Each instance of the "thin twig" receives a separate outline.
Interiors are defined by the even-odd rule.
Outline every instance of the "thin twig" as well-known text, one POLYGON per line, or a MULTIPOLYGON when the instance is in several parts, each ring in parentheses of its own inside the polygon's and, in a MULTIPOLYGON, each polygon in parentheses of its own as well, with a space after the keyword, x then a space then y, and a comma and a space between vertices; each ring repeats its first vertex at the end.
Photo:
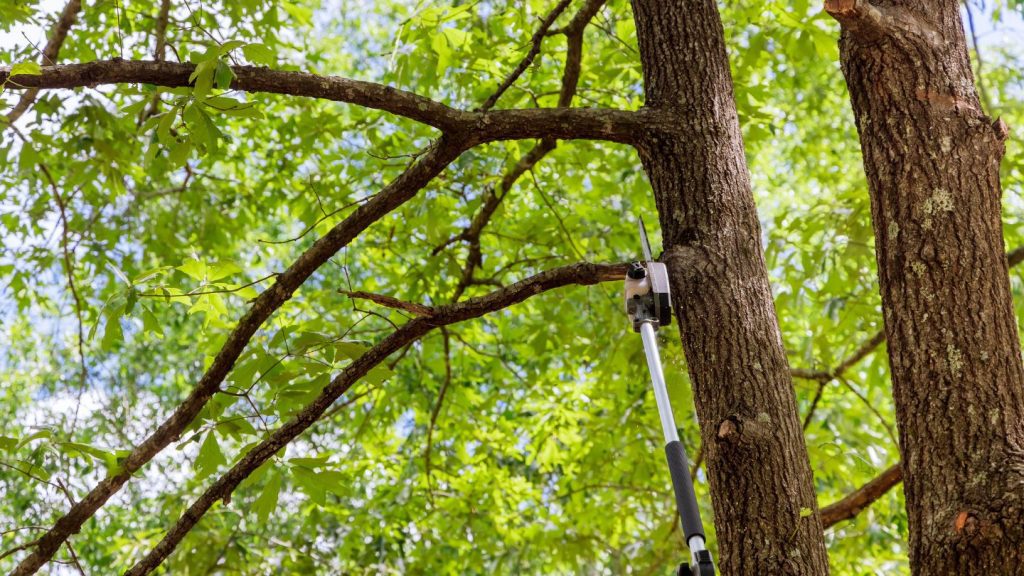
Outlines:
POLYGON ((2 466, 15 471, 39 483, 47 485, 62 493, 65 497, 72 505, 75 503, 75 499, 68 489, 61 483, 56 483, 45 479, 34 474, 30 471, 24 470, 14 465, 0 459, 0 466, 2 466))
MULTIPOLYGON (((295 237, 283 240, 268 240, 258 239, 257 242, 268 244, 283 244, 297 241, 304 237, 317 227, 316 226, 333 216, 357 204, 363 203, 373 197, 371 196, 358 199, 348 203, 328 213, 324 213, 324 215, 313 222, 305 230, 295 237)), ((323 210, 322 203, 321 210, 323 210)), ((317 199, 319 203, 319 197, 317 199)))
POLYGON ((446 394, 452 380, 452 376, 450 350, 450 340, 447 328, 441 327, 444 353, 445 371, 445 376, 432 410, 427 431, 427 438, 426 447, 424 453, 425 475, 427 481, 428 491, 428 497, 433 505, 433 494, 431 480, 431 459, 433 440, 433 434, 439 414, 443 405, 446 394))
POLYGON ((70 540, 66 540, 65 544, 71 558, 71 563, 77 570, 81 576, 86 576, 86 572, 83 568, 73 547, 70 540))
POLYGON ((696 481, 697 474, 703 462, 705 454, 703 442, 698 448, 698 449, 691 467, 690 472, 691 482, 696 481))
POLYGON ((486 111, 492 108, 504 93, 526 70, 540 52, 542 42, 548 30, 561 13, 568 7, 572 0, 562 0, 544 17, 540 25, 531 38, 531 47, 527 54, 516 67, 502 82, 493 94, 492 93, 476 111, 486 111))
POLYGON ((71 434, 76 427, 81 396, 87 385, 87 368, 84 350, 85 337, 84 332, 83 307, 74 279, 74 267, 72 258, 69 248, 69 228, 65 203, 60 193, 59 188, 48 167, 42 163, 38 163, 39 167, 49 184, 58 208, 62 232, 61 243, 64 267, 69 289, 73 297, 77 321, 77 350, 79 358, 79 371, 78 400, 71 428, 71 434))
POLYGON ((192 291, 180 294, 158 293, 139 293, 138 297, 157 298, 172 298, 196 296, 212 294, 220 294, 237 292, 280 275, 280 273, 274 272, 265 276, 236 287, 213 290, 198 291, 192 291))

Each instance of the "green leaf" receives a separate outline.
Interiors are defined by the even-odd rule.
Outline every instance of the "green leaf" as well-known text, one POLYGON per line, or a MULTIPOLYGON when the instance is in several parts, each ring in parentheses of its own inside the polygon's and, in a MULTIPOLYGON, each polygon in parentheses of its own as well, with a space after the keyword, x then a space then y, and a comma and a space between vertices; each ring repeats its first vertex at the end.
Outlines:
POLYGON ((225 464, 227 460, 221 449, 215 434, 211 431, 207 435, 198 453, 195 464, 196 473, 195 480, 201 480, 209 476, 218 469, 221 465, 225 464))
POLYGON ((184 166, 188 159, 191 148, 191 144, 190 140, 186 139, 181 141, 176 141, 171 147, 168 155, 168 159, 171 163, 173 167, 178 168, 184 166))
POLYGON ((251 62, 258 65, 273 66, 276 62, 276 53, 266 45, 257 43, 249 44, 242 47, 243 55, 251 62))
POLYGON ((139 292, 134 287, 130 286, 125 290, 125 304, 123 312, 124 316, 130 316, 139 297, 139 292))
POLYGON ((107 263, 109 267, 122 282, 128 286, 132 286, 132 283, 125 273, 115 264, 111 261, 109 259, 107 263))
POLYGON ((164 333, 163 328, 155 315, 146 305, 141 306, 143 310, 142 314, 143 326, 144 331, 155 335, 160 338, 163 338, 164 333))
POLYGON ((108 450, 102 449, 91 445, 73 442, 62 442, 60 445, 63 452, 71 456, 80 455, 86 456, 97 459, 103 462, 106 462, 114 458, 114 454, 108 450))
POLYGON ((21 75, 41 75, 41 67, 37 62, 31 61, 27 61, 14 64, 11 68, 10 73, 10 77, 21 75))
POLYGON ((174 268, 171 266, 161 266, 147 270, 139 274, 131 280, 130 284, 140 284, 158 276, 164 275, 168 271, 174 268))
POLYGON ((431 47, 438 56, 436 68, 436 72, 439 76, 448 68, 452 60, 452 51, 444 34, 435 34, 431 40, 431 47))
POLYGON ((390 378, 395 375, 395 372, 386 366, 380 365, 370 370, 365 377, 366 380, 372 384, 379 385, 390 378))
POLYGON ((201 107, 194 105, 190 105, 185 110, 184 115, 192 136, 192 140, 194 144, 202 145, 206 153, 216 153, 218 149, 218 141, 223 135, 206 112, 201 107))
POLYGON ((174 125, 174 122, 177 116, 173 112, 160 115, 160 121, 157 128, 157 132, 158 138, 161 144, 166 147, 170 146, 176 142, 176 141, 171 132, 174 125))
POLYGON ((194 82, 193 96, 197 99, 202 100, 208 95, 213 85, 215 75, 219 61, 217 60, 205 60, 198 63, 195 69, 189 78, 189 82, 194 82))
POLYGON ((334 344, 334 348, 340 353, 350 359, 354 360, 358 358, 371 348, 364 344, 346 341, 340 341, 335 343, 334 344))
POLYGON ((299 24, 305 25, 309 26, 312 22, 312 10, 306 7, 297 5, 286 0, 283 0, 280 4, 288 14, 298 21, 299 24))
POLYGON ((106 319, 105 327, 103 335, 101 339, 100 346, 103 351, 111 351, 115 346, 123 340, 123 334, 120 322, 121 313, 109 313, 105 315, 106 319))
POLYGON ((17 446, 19 442, 18 438, 6 436, 0 436, 0 451, 9 452, 14 451, 17 446))
POLYGON ((328 464, 330 456, 325 454, 324 456, 312 457, 302 457, 292 458, 288 460, 288 464, 295 466, 302 466, 310 468, 316 468, 325 466, 328 464))
POLYGON ((266 522, 277 505, 283 481, 283 475, 279 472, 275 471, 270 476, 259 495, 253 503, 252 510, 256 515, 258 521, 262 523, 266 522))
POLYGON ((326 505, 326 490, 321 482, 316 479, 317 473, 307 468, 301 467, 292 467, 291 470, 293 474, 296 485, 315 503, 320 506, 326 505))
POLYGON ((206 278, 208 282, 214 282, 226 277, 244 271, 241 267, 233 262, 228 260, 208 265, 206 272, 206 278))
POLYGON ((215 84, 217 88, 224 90, 230 88, 231 82, 235 79, 236 75, 226 63, 222 61, 218 61, 217 63, 215 75, 215 84))
POLYGON ((21 440, 15 447, 16 450, 21 448, 36 439, 50 439, 53 435, 51 430, 48 428, 37 430, 37 431, 21 439, 21 440))
POLYGON ((246 44, 244 41, 238 40, 232 40, 220 45, 217 50, 218 56, 223 56, 235 49, 246 44))
POLYGON ((189 258, 176 268, 194 279, 200 281, 205 281, 207 268, 205 263, 193 258, 189 258))

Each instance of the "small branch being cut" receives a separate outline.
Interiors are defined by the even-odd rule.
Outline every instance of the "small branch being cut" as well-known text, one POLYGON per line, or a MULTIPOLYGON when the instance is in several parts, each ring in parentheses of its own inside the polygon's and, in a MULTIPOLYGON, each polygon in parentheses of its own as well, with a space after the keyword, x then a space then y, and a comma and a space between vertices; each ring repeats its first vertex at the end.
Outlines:
POLYGON ((318 420, 333 403, 370 370, 406 345, 417 340, 434 329, 481 316, 514 305, 542 292, 569 285, 590 285, 605 281, 621 279, 625 273, 626 264, 604 264, 580 263, 548 270, 483 296, 462 302, 435 307, 433 315, 413 319, 396 330, 350 364, 324 388, 321 394, 289 421, 248 452, 229 470, 217 479, 181 516, 160 542, 142 559, 127 572, 125 576, 142 576, 156 569, 215 502, 228 498, 237 486, 255 470, 272 457, 281 449, 318 420))

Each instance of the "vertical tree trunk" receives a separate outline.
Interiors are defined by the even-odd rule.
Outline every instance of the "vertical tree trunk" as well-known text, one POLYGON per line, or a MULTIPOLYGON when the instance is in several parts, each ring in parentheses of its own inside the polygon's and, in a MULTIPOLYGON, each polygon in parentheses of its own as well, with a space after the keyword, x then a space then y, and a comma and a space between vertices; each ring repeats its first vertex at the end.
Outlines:
POLYGON ((858 126, 871 199, 879 275, 901 447, 910 535, 910 563, 914 574, 1024 574, 1024 375, 1001 232, 999 168, 1008 128, 983 115, 971 71, 957 0, 869 3, 864 0, 826 0, 825 9, 842 24, 841 60, 858 126))
POLYGON ((819 575, 828 573, 827 558, 807 454, 797 414, 791 378, 780 335, 760 240, 760 227, 750 187, 720 18, 714 0, 633 0, 645 84, 646 106, 673 118, 667 129, 655 128, 646 134, 637 148, 655 193, 678 319, 702 431, 715 516, 721 574, 819 575))

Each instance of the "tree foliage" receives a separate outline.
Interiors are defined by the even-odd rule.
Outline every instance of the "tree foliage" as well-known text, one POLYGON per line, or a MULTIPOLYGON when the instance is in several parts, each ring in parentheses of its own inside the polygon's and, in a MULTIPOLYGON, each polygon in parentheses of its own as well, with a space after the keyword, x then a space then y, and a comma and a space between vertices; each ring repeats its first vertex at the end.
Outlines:
MULTIPOLYGON (((28 93, 35 101, 3 130, 0 146, 0 331, 0 552, 5 570, 26 553, 22 548, 103 478, 122 469, 127 454, 189 395, 245 313, 317 239, 379 197, 383 188, 436 150, 437 129, 404 116, 326 99, 232 88, 245 66, 357 79, 401 89, 464 111, 565 107, 640 110, 642 79, 628 1, 423 2, 291 1, 86 3, 55 53, 40 61, 47 31, 59 26, 62 5, 0 0, 5 115, 28 93), (127 83, 25 92, 10 75, 36 76, 51 64, 117 59, 193 63, 186 87, 127 83), (571 78, 575 38, 583 48, 577 81, 571 78)), ((683 556, 642 350, 624 321, 618 283, 561 287, 488 314, 434 329, 366 372, 320 419, 212 507, 164 564, 169 573, 653 573, 666 571, 683 556)), ((648 184, 632 147, 602 140, 517 139, 490 140, 462 153, 409 200, 373 222, 317 269, 254 334, 225 380, 176 442, 141 469, 54 558, 99 573, 126 569, 141 558, 207 486, 315 399, 331 381, 400 326, 544 271, 582 261, 620 263, 637 257, 635 216, 655 213, 648 184)), ((898 461, 885 354, 866 186, 836 47, 837 26, 817 5, 800 2, 736 3, 722 7, 740 114, 780 322, 793 373, 820 504, 830 505, 898 461)), ((905 572, 906 517, 898 487, 852 518, 828 528, 830 560, 837 575, 905 572)), ((1012 3, 967 7, 981 33, 974 60, 988 114, 1024 126, 1024 52, 1008 38, 1024 29, 1012 3)), ((676 333, 665 329, 663 358, 681 434, 692 455, 700 453, 684 361, 676 333)), ((1003 168, 1006 246, 1024 246, 1020 224, 1024 161, 1019 140, 1010 139, 1003 168)))

